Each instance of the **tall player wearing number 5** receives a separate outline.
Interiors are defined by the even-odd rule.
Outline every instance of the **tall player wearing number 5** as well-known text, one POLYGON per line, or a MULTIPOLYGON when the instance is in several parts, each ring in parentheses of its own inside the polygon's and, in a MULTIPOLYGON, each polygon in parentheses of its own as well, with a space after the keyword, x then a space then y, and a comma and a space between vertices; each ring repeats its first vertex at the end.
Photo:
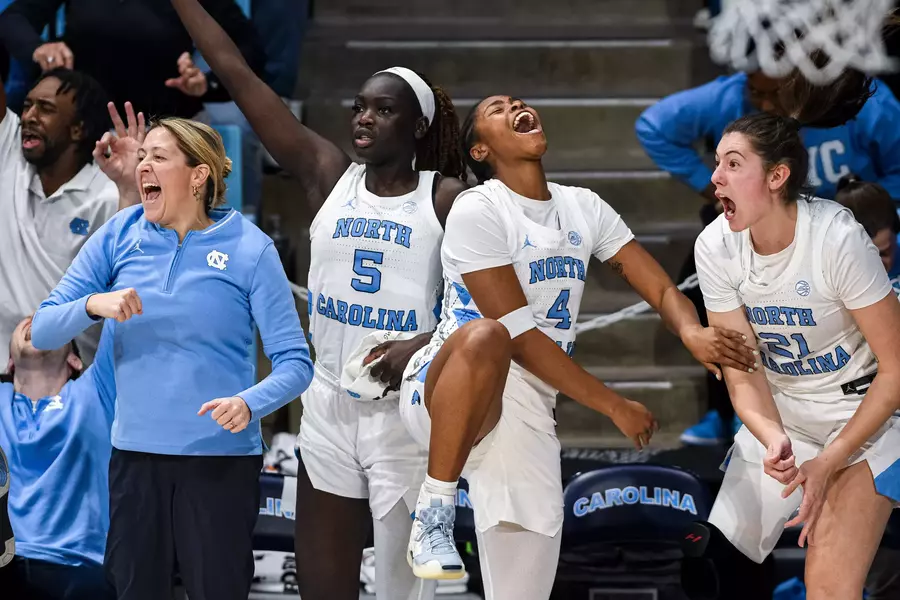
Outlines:
POLYGON ((744 556, 760 563, 770 554, 784 527, 803 524, 799 545, 809 541, 805 580, 809 599, 858 598, 894 503, 900 500, 900 376, 900 309, 875 246, 850 211, 832 201, 802 198, 809 158, 799 134, 800 121, 768 114, 757 114, 739 119, 727 127, 717 150, 717 167, 711 179, 725 212, 701 233, 694 248, 699 278, 711 324, 736 329, 759 341, 764 369, 752 374, 725 368, 726 381, 736 411, 744 423, 729 454, 724 481, 708 520, 744 556))
POLYGON ((303 467, 297 477, 296 548, 300 594, 306 600, 346 600, 359 598, 359 564, 371 524, 375 527, 377 597, 382 600, 431 597, 435 583, 415 581, 404 560, 416 490, 424 477, 425 454, 408 435, 399 417, 396 400, 361 402, 340 386, 341 371, 364 337, 378 330, 416 335, 377 349, 382 358, 370 371, 396 390, 409 357, 428 340, 438 317, 434 314, 441 287, 440 246, 445 218, 457 194, 464 189, 465 165, 459 150, 459 124, 449 97, 409 69, 395 68, 374 75, 365 82, 352 103, 351 124, 354 150, 363 164, 355 164, 342 150, 298 122, 273 91, 255 76, 227 36, 196 0, 171 0, 197 46, 276 160, 302 184, 308 213, 315 214, 311 227, 311 263, 308 283, 311 339, 316 351, 315 380, 302 398, 304 411, 297 443, 303 467))
POLYGON ((417 576, 437 579, 458 577, 464 571, 452 537, 456 484, 465 464, 473 502, 486 599, 546 600, 555 578, 563 514, 559 448, 553 413, 557 390, 608 416, 640 448, 647 444, 657 426, 651 414, 640 404, 621 397, 585 371, 571 357, 587 266, 592 255, 609 264, 656 310, 701 363, 718 373, 717 362, 745 369, 753 368, 756 358, 739 333, 702 327, 692 303, 680 292, 653 258, 633 240, 633 235, 617 213, 591 191, 548 183, 540 160, 547 146, 537 113, 519 100, 495 95, 477 104, 462 128, 471 168, 484 184, 460 195, 449 215, 441 253, 446 282, 441 321, 430 344, 411 360, 401 390, 401 415, 414 438, 429 451, 428 475, 419 495, 408 557, 417 576))

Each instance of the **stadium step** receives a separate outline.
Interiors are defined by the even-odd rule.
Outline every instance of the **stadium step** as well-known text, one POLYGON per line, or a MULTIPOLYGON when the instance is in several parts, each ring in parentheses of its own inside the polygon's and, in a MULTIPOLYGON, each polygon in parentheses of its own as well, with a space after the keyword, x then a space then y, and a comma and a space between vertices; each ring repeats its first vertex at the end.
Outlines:
POLYGON ((661 39, 518 40, 382 40, 310 41, 303 50, 300 85, 310 99, 352 97, 364 81, 375 72, 394 65, 402 65, 424 73, 435 83, 445 88, 452 97, 480 97, 498 93, 518 96, 577 97, 660 97, 686 88, 707 76, 696 73, 694 66, 699 51, 707 52, 695 43, 685 39, 659 38, 661 39))
POLYGON ((446 23, 465 25, 487 23, 497 26, 507 27, 522 23, 536 24, 568 24, 576 21, 584 24, 601 25, 612 23, 623 25, 644 24, 665 24, 692 17, 701 4, 696 0, 560 0, 554 2, 539 0, 457 0, 451 3, 440 0, 384 0, 374 3, 369 0, 331 0, 327 2, 317 2, 314 7, 314 20, 328 22, 360 22, 373 25, 402 22, 413 24, 446 23))
MULTIPOLYGON (((677 367, 589 367, 588 371, 622 396, 642 403, 654 414, 660 425, 660 434, 678 435, 686 428, 696 423, 701 415, 701 403, 699 399, 705 396, 705 369, 698 365, 677 367)), ((561 394, 557 402, 556 415, 558 436, 568 438, 597 436, 615 438, 618 431, 611 419, 561 394)))
POLYGON ((561 184, 591 189, 616 210, 632 229, 639 229, 639 224, 647 221, 672 223, 684 227, 700 227, 699 213, 703 199, 685 184, 663 171, 652 170, 622 171, 597 170, 593 171, 552 171, 547 173, 548 180, 561 184))
MULTIPOLYGON (((574 356, 580 364, 594 368, 669 366, 693 366, 697 364, 678 338, 667 329, 658 315, 652 312, 628 317, 599 328, 582 331, 578 334, 574 356)), ((586 315, 578 320, 583 324, 593 315, 586 315)))

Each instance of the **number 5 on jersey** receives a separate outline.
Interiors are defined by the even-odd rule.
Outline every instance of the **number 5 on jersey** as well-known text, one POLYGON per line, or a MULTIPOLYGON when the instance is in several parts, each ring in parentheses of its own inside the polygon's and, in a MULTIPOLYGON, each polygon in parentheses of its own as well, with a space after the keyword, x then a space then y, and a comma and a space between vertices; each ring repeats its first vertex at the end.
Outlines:
POLYGON ((381 274, 379 270, 371 265, 381 265, 383 261, 383 252, 380 252, 357 249, 354 254, 353 272, 361 277, 351 279, 351 287, 357 291, 367 293, 375 293, 379 291, 381 286, 381 274))

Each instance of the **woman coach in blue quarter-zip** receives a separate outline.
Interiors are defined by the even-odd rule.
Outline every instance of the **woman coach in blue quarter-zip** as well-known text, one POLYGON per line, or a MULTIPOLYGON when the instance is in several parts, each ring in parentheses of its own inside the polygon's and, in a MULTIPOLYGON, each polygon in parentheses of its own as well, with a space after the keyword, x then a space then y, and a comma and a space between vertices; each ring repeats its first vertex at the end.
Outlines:
POLYGON ((122 169, 123 177, 134 171, 142 204, 119 212, 88 240, 54 291, 35 314, 31 342, 40 350, 60 347, 99 318, 115 319, 114 355, 117 398, 109 475, 110 527, 104 564, 121 600, 170 598, 175 561, 191 600, 247 600, 253 574, 252 533, 258 514, 262 443, 259 419, 295 398, 308 386, 314 370, 288 281, 271 240, 236 211, 216 209, 225 199, 224 179, 231 167, 218 134, 206 125, 183 119, 163 119, 147 133, 136 157, 123 157, 138 167, 122 169), (256 323, 273 372, 256 386, 250 347, 256 323))

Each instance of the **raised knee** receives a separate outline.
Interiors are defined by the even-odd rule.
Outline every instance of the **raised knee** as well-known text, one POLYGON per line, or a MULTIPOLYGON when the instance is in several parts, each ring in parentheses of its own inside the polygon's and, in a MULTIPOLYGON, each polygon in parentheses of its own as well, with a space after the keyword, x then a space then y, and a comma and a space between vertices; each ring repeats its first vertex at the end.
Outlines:
POLYGON ((511 340, 506 327, 496 320, 485 318, 481 318, 469 322, 462 326, 459 330, 461 344, 465 352, 471 352, 473 356, 478 356, 484 359, 494 358, 498 360, 504 358, 509 359, 511 352, 511 340))

